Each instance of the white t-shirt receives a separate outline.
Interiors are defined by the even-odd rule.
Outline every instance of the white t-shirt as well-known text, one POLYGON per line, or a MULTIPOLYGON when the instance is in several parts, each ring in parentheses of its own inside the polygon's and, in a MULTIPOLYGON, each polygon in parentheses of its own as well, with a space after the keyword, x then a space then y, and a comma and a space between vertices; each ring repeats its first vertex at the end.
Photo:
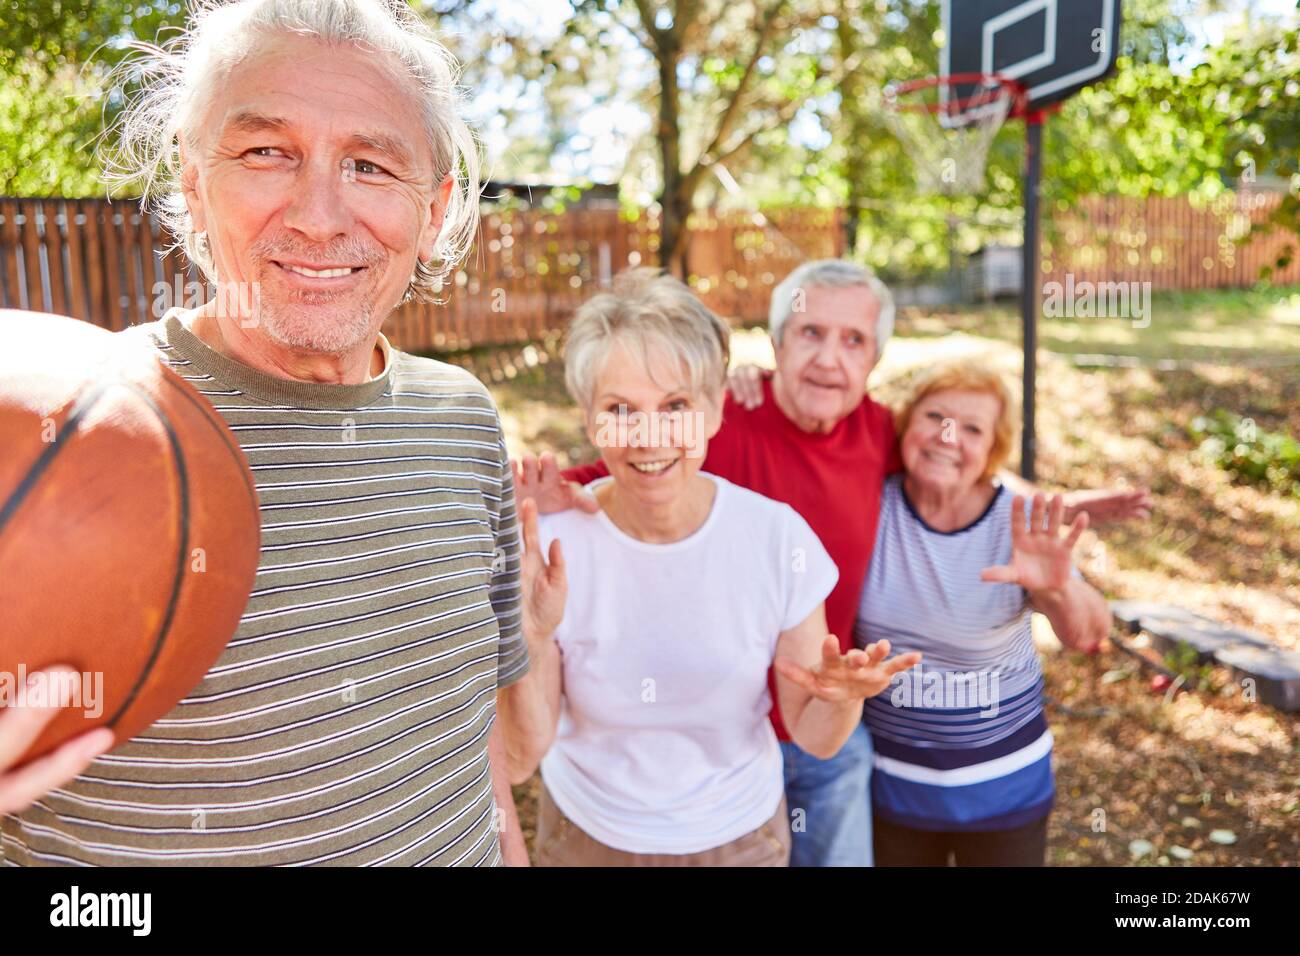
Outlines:
POLYGON ((766 680, 780 632, 798 625, 823 602, 836 583, 838 570, 807 523, 792 508, 709 474, 718 489, 705 524, 684 540, 668 544, 644 543, 624 533, 602 512, 592 516, 574 510, 541 518, 542 547, 561 539, 570 582, 565 614, 555 637, 563 653, 563 705, 556 739, 540 768, 557 806, 586 833, 608 846, 628 852, 686 854, 718 847, 758 828, 776 812, 783 790, 781 752, 768 718, 771 702, 766 680))

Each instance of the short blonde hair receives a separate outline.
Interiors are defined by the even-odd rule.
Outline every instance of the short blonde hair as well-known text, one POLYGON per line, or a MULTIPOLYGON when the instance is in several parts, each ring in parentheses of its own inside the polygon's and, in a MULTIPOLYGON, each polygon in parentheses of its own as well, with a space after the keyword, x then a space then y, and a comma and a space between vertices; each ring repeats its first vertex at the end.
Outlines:
POLYGON ((694 394, 711 396, 724 385, 729 358, 729 327, 680 280, 655 268, 644 267, 624 271, 615 277, 610 291, 601 292, 579 307, 569 326, 564 349, 566 385, 571 396, 585 410, 591 407, 596 380, 610 352, 618 343, 631 348, 649 368, 651 350, 657 346, 682 362, 694 394))
POLYGON ((912 383, 911 390, 896 412, 895 418, 897 434, 901 437, 906 433, 916 408, 926 397, 942 391, 959 390, 990 394, 1000 401, 1000 409, 994 427, 993 442, 981 480, 986 480, 994 476, 1009 459, 1020 424, 1020 403, 1016 395, 1008 386, 1002 374, 991 367, 969 360, 957 360, 943 363, 924 372, 912 383))

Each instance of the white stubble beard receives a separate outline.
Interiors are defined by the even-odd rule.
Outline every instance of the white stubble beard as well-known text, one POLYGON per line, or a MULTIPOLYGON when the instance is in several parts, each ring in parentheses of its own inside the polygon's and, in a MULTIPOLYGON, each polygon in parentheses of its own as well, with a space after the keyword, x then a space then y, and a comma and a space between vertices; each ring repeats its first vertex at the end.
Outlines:
POLYGON ((314 307, 294 302, 276 303, 263 298, 260 304, 258 321, 270 337, 282 345, 296 350, 335 355, 346 353, 374 336, 372 301, 365 301, 354 309, 350 309, 340 314, 330 309, 327 321, 322 321, 326 316, 310 314, 318 310, 314 307))

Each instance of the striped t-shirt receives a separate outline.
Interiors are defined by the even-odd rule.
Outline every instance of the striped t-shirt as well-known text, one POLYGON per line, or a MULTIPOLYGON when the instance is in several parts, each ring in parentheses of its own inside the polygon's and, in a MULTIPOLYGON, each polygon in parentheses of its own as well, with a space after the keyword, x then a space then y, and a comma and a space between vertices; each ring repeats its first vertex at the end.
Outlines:
POLYGON ((983 568, 1010 562, 1012 494, 1000 487, 984 513, 967 528, 944 533, 926 526, 907 499, 900 474, 885 482, 875 549, 860 604, 856 633, 858 646, 888 638, 895 653, 922 651, 922 664, 896 676, 888 689, 865 703, 864 720, 873 737, 877 757, 872 777, 873 813, 894 824, 930 831, 984 831, 1017 827, 1047 815, 1053 802, 1052 737, 1042 709, 1043 678, 1030 627, 1031 611, 1025 591, 1017 585, 988 583, 979 579, 983 568))
POLYGON ((202 682, 150 729, 95 761, 79 778, 0 823, 0 860, 8 864, 500 865, 487 747, 497 689, 523 676, 528 660, 519 625, 519 566, 511 474, 496 408, 483 385, 459 368, 389 349, 384 374, 360 385, 313 384, 267 376, 213 351, 170 314, 124 334, 146 336, 171 368, 194 385, 227 421, 248 459, 260 499, 263 550, 253 592, 236 633, 202 682))

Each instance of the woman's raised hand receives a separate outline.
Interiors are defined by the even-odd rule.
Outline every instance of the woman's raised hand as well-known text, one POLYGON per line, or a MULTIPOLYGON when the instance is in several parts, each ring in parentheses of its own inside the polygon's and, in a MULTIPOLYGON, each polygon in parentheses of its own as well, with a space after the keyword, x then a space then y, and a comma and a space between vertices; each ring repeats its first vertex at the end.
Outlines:
POLYGON ((919 652, 909 652, 885 661, 891 647, 887 640, 868 645, 865 649, 853 649, 841 655, 838 638, 830 634, 823 643, 821 661, 813 668, 805 668, 788 657, 778 656, 774 662, 776 672, 817 698, 831 702, 863 699, 875 696, 888 687, 894 675, 915 666, 923 658, 919 652))
POLYGON ((1010 564, 985 568, 981 573, 981 579, 988 582, 1017 584, 1029 592, 1057 590, 1065 587, 1070 580, 1073 548, 1089 523, 1086 511, 1079 513, 1063 538, 1061 532, 1064 504, 1060 495, 1053 496, 1049 504, 1042 492, 1034 495, 1028 527, 1023 517, 1024 498, 1018 495, 1013 498, 1011 527, 1013 552, 1010 564))
POLYGON ((551 543, 548 556, 543 556, 538 529, 538 508, 536 502, 530 499, 523 501, 519 508, 523 539, 522 568, 522 622, 525 638, 530 644, 550 639, 562 619, 567 595, 567 580, 560 539, 554 539, 551 543))

